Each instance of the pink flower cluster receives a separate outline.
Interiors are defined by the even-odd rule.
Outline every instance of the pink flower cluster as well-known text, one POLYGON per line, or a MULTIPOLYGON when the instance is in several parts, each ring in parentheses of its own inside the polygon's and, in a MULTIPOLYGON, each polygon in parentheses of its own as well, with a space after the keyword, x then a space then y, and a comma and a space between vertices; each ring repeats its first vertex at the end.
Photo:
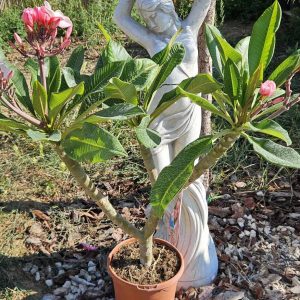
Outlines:
MULTIPOLYGON (((31 46, 35 49, 39 57, 42 57, 55 55, 61 52, 70 45, 71 42, 70 37, 73 29, 73 25, 70 19, 66 16, 59 10, 53 11, 49 3, 45 1, 43 6, 39 7, 30 8, 26 8, 23 12, 22 17, 26 30, 27 34, 27 40, 31 46), (53 50, 53 46, 58 32, 58 28, 66 30, 65 36, 61 41, 58 49, 53 50), (46 51, 50 49, 51 47, 51 51, 46 51)), ((30 56, 28 52, 25 50, 23 42, 19 35, 15 32, 14 36, 16 43, 15 48, 25 56, 30 56)))

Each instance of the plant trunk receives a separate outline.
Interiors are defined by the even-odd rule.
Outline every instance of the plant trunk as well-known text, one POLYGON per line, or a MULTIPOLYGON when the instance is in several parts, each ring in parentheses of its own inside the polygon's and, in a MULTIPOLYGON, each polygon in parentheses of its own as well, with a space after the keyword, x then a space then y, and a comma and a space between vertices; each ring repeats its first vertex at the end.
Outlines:
MULTIPOLYGON (((212 0, 210 8, 203 24, 200 29, 198 37, 198 42, 199 64, 199 73, 205 73, 212 74, 212 61, 210 56, 209 51, 206 45, 205 30, 205 25, 208 24, 214 25, 215 21, 216 7, 216 0, 212 0)), ((210 135, 212 130, 211 121, 211 112, 202 109, 202 122, 201 135, 210 135)), ((206 170, 203 175, 203 184, 207 190, 209 186, 210 176, 210 170, 206 170)), ((203 95, 211 103, 212 99, 211 95, 203 95)))
POLYGON ((97 188, 83 169, 80 164, 69 157, 67 155, 60 146, 56 144, 55 150, 58 154, 60 158, 65 164, 74 178, 75 178, 78 184, 83 188, 85 192, 102 210, 109 219, 115 224, 120 227, 123 231, 139 240, 143 238, 142 232, 120 215, 114 208, 111 204, 106 196, 97 188))
POLYGON ((205 156, 199 160, 199 161, 195 167, 187 185, 191 184, 192 183, 203 175, 205 171, 209 169, 215 165, 218 161, 234 144, 239 137, 240 136, 240 132, 232 132, 222 137, 212 150, 205 156))

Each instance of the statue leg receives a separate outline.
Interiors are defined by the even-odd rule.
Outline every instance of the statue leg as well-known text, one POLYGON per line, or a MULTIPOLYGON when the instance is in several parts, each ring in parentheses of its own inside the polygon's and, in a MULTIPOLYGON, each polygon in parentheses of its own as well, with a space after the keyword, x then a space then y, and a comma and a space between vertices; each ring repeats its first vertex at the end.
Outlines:
MULTIPOLYGON (((205 189, 200 178, 181 193, 169 206, 159 226, 156 236, 169 241, 180 250, 184 257, 185 263, 185 270, 183 275, 178 284, 178 288, 198 287, 211 283, 217 275, 218 267, 218 263, 216 251, 214 243, 210 235, 208 225, 208 210, 205 189), (178 214, 178 206, 179 200, 181 204, 180 215, 177 219, 173 216, 178 214)), ((173 143, 174 155, 177 155, 185 146, 199 137, 201 125, 201 117, 195 123, 192 129, 173 143)))

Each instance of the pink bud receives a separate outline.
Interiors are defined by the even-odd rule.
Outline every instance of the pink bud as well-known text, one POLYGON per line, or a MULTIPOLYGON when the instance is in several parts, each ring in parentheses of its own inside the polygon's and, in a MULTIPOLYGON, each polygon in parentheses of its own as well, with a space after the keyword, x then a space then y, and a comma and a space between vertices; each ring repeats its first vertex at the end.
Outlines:
POLYGON ((273 95, 276 90, 276 83, 274 81, 268 80, 266 82, 262 83, 259 91, 262 96, 264 96, 269 97, 273 95))
POLYGON ((23 44, 23 42, 20 36, 16 33, 14 33, 14 38, 17 44, 19 44, 21 47, 23 44))
POLYGON ((23 12, 22 17, 23 23, 24 21, 25 26, 28 26, 32 28, 34 25, 34 19, 35 13, 33 9, 31 8, 26 8, 23 12))

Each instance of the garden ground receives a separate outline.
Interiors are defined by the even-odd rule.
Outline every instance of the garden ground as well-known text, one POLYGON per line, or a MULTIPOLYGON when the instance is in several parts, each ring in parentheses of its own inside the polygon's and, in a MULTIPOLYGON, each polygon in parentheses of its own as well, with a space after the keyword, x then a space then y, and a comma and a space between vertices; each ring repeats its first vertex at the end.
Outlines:
MULTIPOLYGON (((2 242, 0 246, 0 299, 41 299, 43 295, 55 292, 68 300, 72 291, 80 291, 81 296, 76 299, 110 299, 113 295, 111 283, 105 271, 105 256, 114 245, 121 240, 127 238, 120 229, 113 227, 94 203, 90 202, 74 182, 65 168, 50 148, 10 135, 0 135, 0 237, 2 242), (86 243, 99 247, 96 251, 86 251, 86 243)), ((178 292, 178 299, 294 299, 300 299, 300 172, 295 170, 278 169, 260 161, 242 141, 235 148, 216 167, 213 172, 214 183, 211 188, 209 199, 210 203, 210 216, 209 225, 218 249, 220 268, 218 277, 213 285, 201 289, 178 292)), ((126 159, 115 159, 113 163, 90 166, 86 166, 93 179, 109 194, 121 213, 138 224, 142 224, 149 191, 149 185, 136 142, 132 140, 132 135, 129 129, 120 124, 109 124, 109 129, 119 136, 129 155, 126 159)), ((300 107, 296 107, 281 118, 282 122, 289 131, 294 142, 295 149, 300 150, 300 107)), ((225 26, 224 30, 233 42, 242 34, 248 34, 246 26, 245 32, 240 32, 240 24, 233 22, 225 26)), ((98 55, 99 50, 91 49, 87 53, 86 73, 91 69, 98 55)), ((280 62, 292 49, 281 46, 277 56, 280 62)), ((16 54, 12 53, 10 58, 14 61, 18 60, 16 54)), ((129 46, 136 54, 141 53, 136 48, 129 46)), ((215 126, 223 126, 216 119, 215 126)))

